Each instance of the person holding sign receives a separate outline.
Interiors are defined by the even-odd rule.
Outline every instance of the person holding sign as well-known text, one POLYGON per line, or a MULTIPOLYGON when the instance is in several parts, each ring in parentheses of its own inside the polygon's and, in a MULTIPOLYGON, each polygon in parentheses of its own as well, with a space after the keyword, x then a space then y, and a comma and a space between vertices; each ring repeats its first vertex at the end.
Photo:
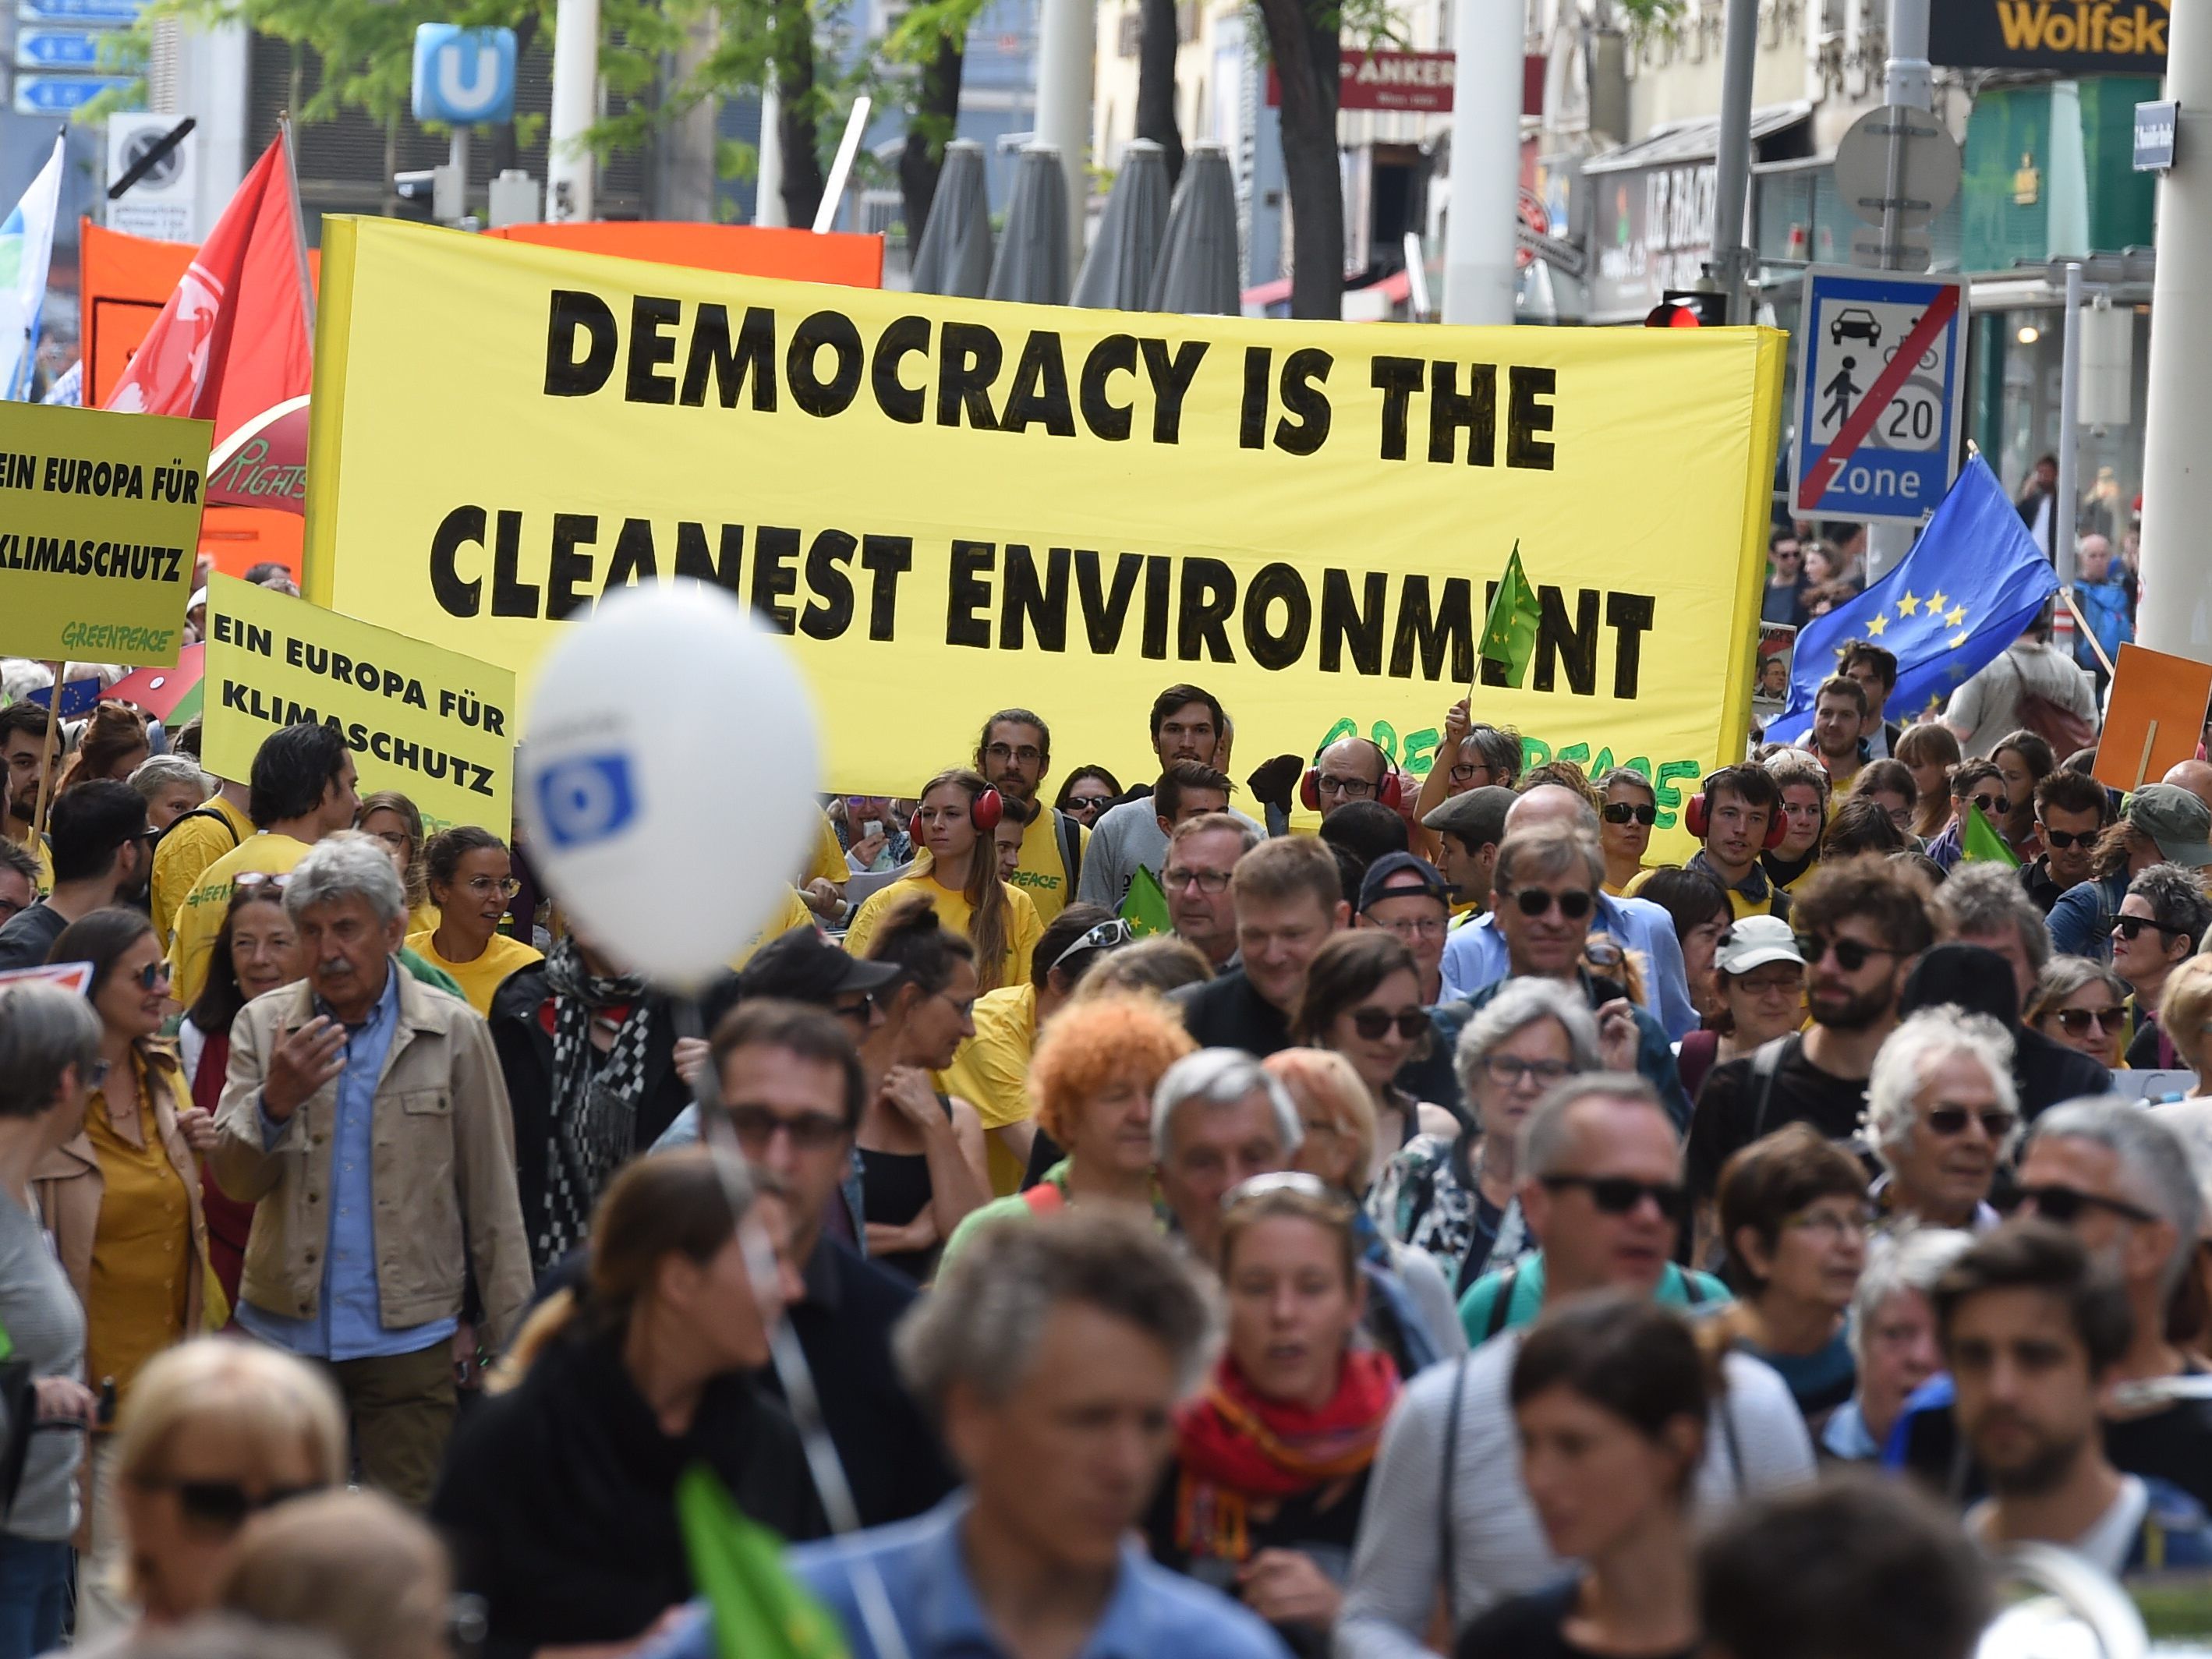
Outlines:
POLYGON ((976 948, 978 985, 986 991, 1023 981, 1030 973, 1032 952, 1042 928, 1027 893, 1000 882, 991 834, 1003 812, 1003 799, 981 775, 962 768, 939 774, 924 787, 915 817, 915 835, 931 854, 928 866, 871 895, 854 915, 846 936, 846 948, 855 956, 867 955, 868 944, 887 911, 915 891, 927 893, 943 925, 966 936, 976 948))
POLYGON ((41 780, 60 760, 58 747, 49 756, 45 748, 48 712, 35 702, 18 702, 0 708, 0 763, 5 766, 4 788, 0 788, 0 836, 27 849, 40 862, 42 872, 39 888, 41 892, 52 883, 47 851, 38 833, 40 827, 35 821, 41 780))
POLYGON ((430 895, 441 917, 434 929, 410 935, 407 947, 454 978, 476 1011, 489 1018, 495 991, 509 975, 544 958, 536 948, 498 933, 499 925, 521 884, 511 874, 511 858, 504 843, 489 831, 476 826, 460 826, 442 832, 429 841, 424 853, 430 895))

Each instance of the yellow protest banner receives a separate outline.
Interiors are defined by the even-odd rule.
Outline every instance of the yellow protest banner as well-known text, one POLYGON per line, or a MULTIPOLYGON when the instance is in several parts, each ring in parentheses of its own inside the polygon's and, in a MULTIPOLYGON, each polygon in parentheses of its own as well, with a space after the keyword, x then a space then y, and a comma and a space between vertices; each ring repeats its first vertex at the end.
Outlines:
MULTIPOLYGON (((1100 762, 1132 781, 1152 776, 1145 714, 1158 690, 1188 680, 1218 696, 1235 720, 1237 769, 1358 730, 1425 773, 1446 709, 1470 685, 1487 597, 1516 538, 1542 614, 1525 690, 1483 672, 1477 717, 1520 727, 1532 754, 1639 765, 1656 779, 1667 823, 1704 770, 1742 754, 1784 361, 1776 331, 1402 328, 1030 307, 782 283, 601 258, 381 221, 327 219, 308 507, 309 595, 338 609, 528 672, 553 635, 607 591, 672 576, 722 583, 788 636, 823 714, 831 787, 896 793, 970 755, 982 717, 1003 704, 1027 704, 1051 723, 1055 768, 1100 762)), ((609 698, 653 696, 655 665, 644 662, 609 698)), ((742 766, 743 709, 732 709, 732 752, 713 762, 742 766)))
POLYGON ((299 598, 220 574, 211 578, 204 696, 203 763, 219 776, 246 779, 261 741, 280 726, 306 721, 329 725, 340 731, 354 754, 361 793, 396 788, 413 799, 430 830, 471 823, 508 836, 514 740, 514 678, 511 671, 325 610, 299 598))
POLYGON ((0 654, 167 666, 178 661, 201 518, 203 484, 213 428, 206 421, 0 402, 0 654))

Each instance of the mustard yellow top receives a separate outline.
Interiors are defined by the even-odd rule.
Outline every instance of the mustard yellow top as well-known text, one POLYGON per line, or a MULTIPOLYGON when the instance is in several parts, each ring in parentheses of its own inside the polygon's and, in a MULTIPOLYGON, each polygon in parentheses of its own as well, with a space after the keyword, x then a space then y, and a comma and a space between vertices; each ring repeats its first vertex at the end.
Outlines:
POLYGON ((434 948, 434 932, 427 931, 409 935, 405 945, 434 966, 444 970, 459 985, 466 1000, 477 1012, 488 1018, 497 988, 513 973, 543 959, 542 951, 502 934, 495 934, 483 951, 474 961, 464 963, 447 959, 434 948))
POLYGON ((123 1398, 137 1371, 151 1356, 183 1338, 192 1261, 190 1201, 182 1178, 168 1160, 145 1102, 148 1086, 143 1062, 135 1121, 118 1127, 101 1091, 90 1097, 84 1125, 96 1157, 102 1186, 86 1296, 86 1376, 93 1389, 112 1376, 123 1398))

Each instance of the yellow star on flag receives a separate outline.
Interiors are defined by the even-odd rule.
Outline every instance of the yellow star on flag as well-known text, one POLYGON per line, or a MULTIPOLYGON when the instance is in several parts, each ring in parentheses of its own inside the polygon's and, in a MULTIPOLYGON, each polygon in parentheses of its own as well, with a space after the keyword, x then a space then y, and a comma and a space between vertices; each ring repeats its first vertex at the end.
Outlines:
POLYGON ((1869 620, 1867 626, 1869 637, 1878 637, 1883 633, 1887 626, 1888 619, 1886 616, 1877 613, 1869 620))
POLYGON ((1948 642, 1949 646, 1954 648, 1961 647, 1966 641, 1968 637, 1967 634, 1963 631, 1952 636, 1948 642))
POLYGON ((1966 613, 1964 606, 1957 606, 1950 610, 1945 617, 1946 624, 1954 627, 1959 627, 1963 622, 1966 613))
POLYGON ((1940 612, 1943 611, 1948 602, 1947 596, 1939 590, 1928 601, 1929 610, 1931 613, 1940 612))
POLYGON ((1898 611, 1900 617, 1907 617, 1916 614, 1921 603, 1920 599, 1908 590, 1898 604, 1898 611))

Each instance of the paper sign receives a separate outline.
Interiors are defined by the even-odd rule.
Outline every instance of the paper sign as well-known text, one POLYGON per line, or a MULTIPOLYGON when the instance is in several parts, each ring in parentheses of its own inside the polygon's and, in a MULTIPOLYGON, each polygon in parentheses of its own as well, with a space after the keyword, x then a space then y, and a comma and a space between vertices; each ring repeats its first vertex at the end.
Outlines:
POLYGON ((511 830, 510 793, 515 727, 513 672, 320 608, 306 600, 219 574, 210 583, 204 698, 203 763, 218 776, 246 778, 262 740, 281 726, 305 721, 330 725, 341 732, 354 754, 361 793, 393 788, 410 797, 431 830, 473 823, 505 837, 511 830))
POLYGON ((0 402, 0 654, 137 665, 173 665, 178 659, 198 532, 211 428, 206 421, 0 402))
POLYGON ((2129 792, 2145 781, 2158 781, 2172 765, 2196 757, 2212 694, 2212 665, 2125 643, 2120 647, 2108 708, 2092 775, 2111 787, 2129 792))
POLYGON ((51 983, 69 993, 82 995, 88 990, 93 975, 93 964, 86 962, 50 963, 0 971, 0 992, 14 985, 34 981, 51 983))

